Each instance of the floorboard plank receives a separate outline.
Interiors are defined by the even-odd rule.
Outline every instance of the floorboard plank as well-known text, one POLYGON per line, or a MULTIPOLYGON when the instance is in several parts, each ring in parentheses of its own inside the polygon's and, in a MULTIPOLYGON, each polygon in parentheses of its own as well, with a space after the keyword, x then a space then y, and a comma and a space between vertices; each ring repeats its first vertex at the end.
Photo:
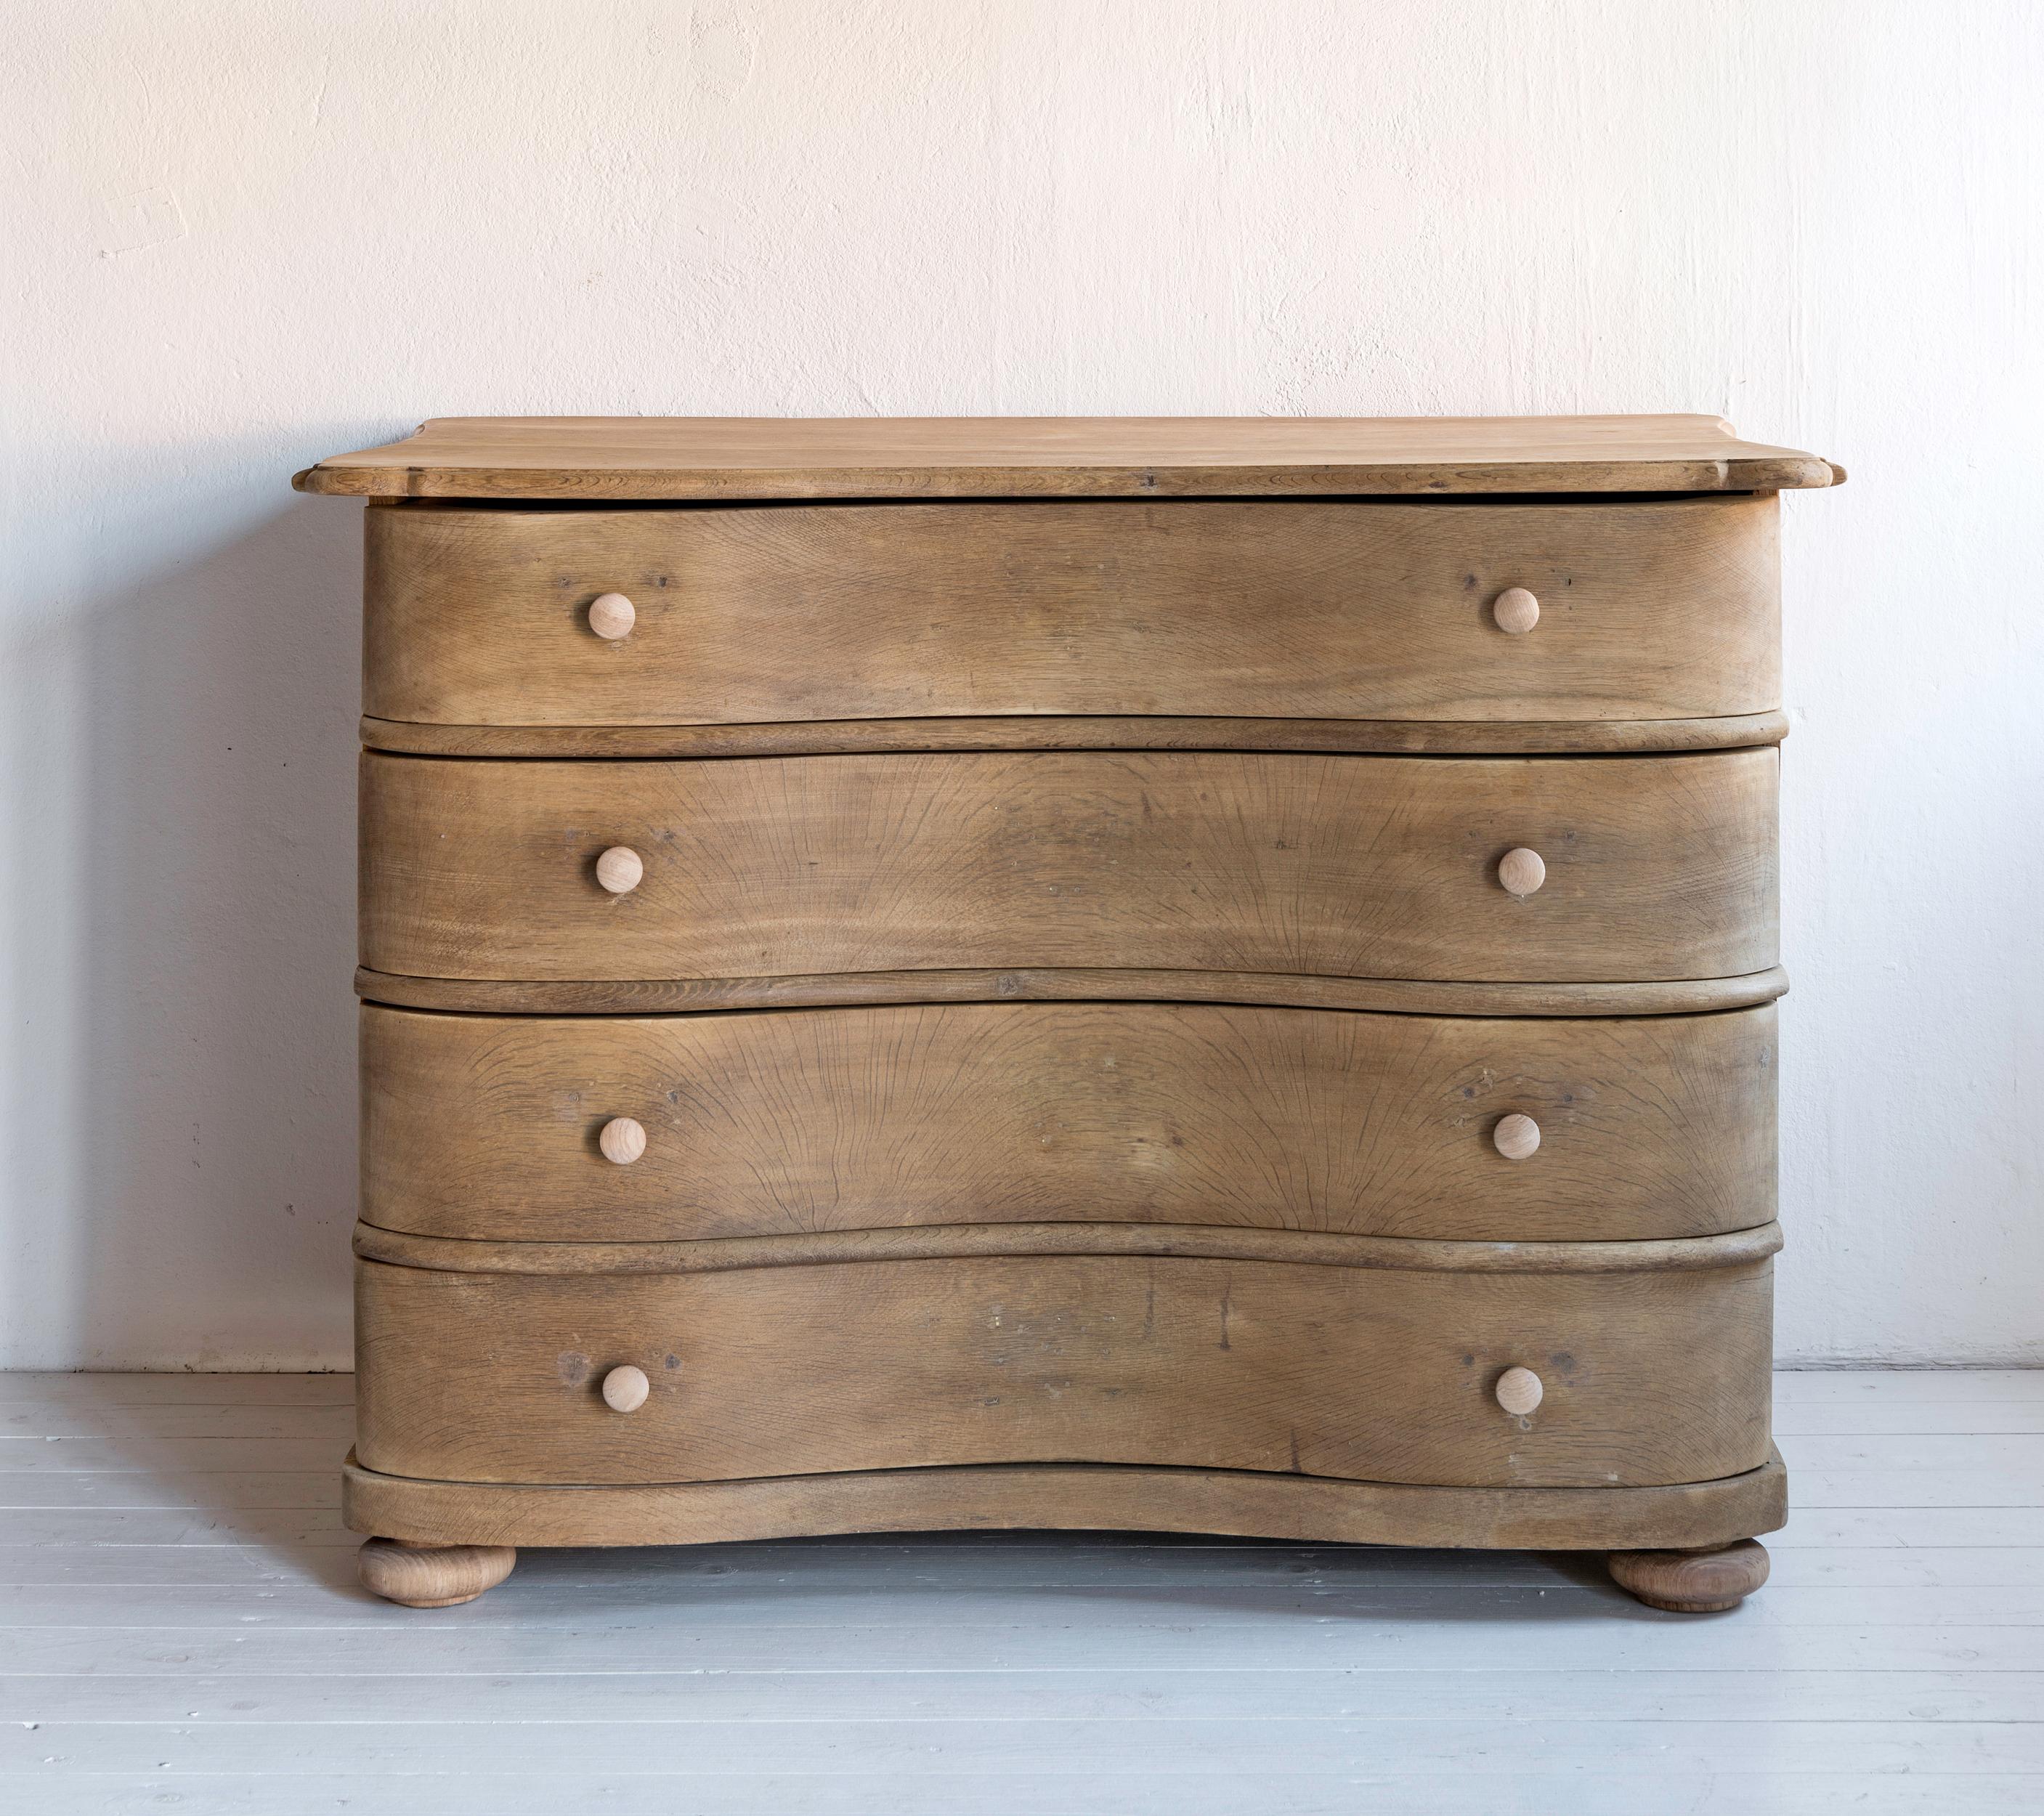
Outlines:
POLYGON ((344 1452, 352 1441, 354 1413, 352 1401, 313 1405, 241 1404, 212 1405, 163 1403, 134 1407, 42 1404, 10 1406, 0 1411, 0 1437, 28 1438, 248 1438, 318 1440, 344 1452))
POLYGON ((320 1374, 0 1371, 0 1407, 47 1405, 110 1407, 264 1405, 271 1406, 353 1405, 354 1375, 344 1372, 320 1374))
MULTIPOLYGON (((1394 1736, 1400 1772, 1567 1776, 1645 1769, 1666 1778, 1706 1772, 1722 1760, 1727 1729, 1741 1741, 1746 1768, 1801 1775, 1924 1773, 1961 1776, 1988 1771, 2044 1773, 2044 1722, 1704 1722, 1552 1720, 1503 1733, 1496 1716, 1417 1717, 1382 1725, 1350 1710, 1327 1710, 1254 1719, 1108 1714, 1089 1719, 932 1719, 914 1714, 881 1722, 798 1718, 655 1723, 604 1721, 490 1724, 489 1745, 495 1771, 544 1771, 570 1746, 619 1776, 654 1776, 685 1781, 755 1773, 766 1760, 781 1775, 828 1774, 852 1757, 863 1770, 907 1780, 927 1771, 1051 1772, 1078 1780, 1126 1768, 1128 1743, 1139 1734, 1147 1746, 1144 1772, 1162 1780, 1190 1780, 1220 1768, 1282 1778, 1322 1776, 1373 1756, 1394 1736)), ((44 1768, 115 1772, 323 1770, 332 1758, 332 1729, 325 1724, 275 1721, 199 1727, 176 1723, 46 1722, 33 1729, 0 1725, 0 1776, 44 1768)), ((452 1777, 474 1737, 467 1726, 425 1719, 379 1725, 376 1762, 382 1769, 452 1777)))
POLYGON ((1961 1430, 1973 1434, 2044 1432, 2044 1397, 1960 1403, 1908 1400, 1782 1401, 1777 1398, 1772 1426, 1776 1439, 1857 1435, 1904 1437, 1943 1436, 1961 1430))
POLYGON ((1800 1504, 1800 1480, 1791 1476, 1791 1512, 1783 1529, 1765 1538, 1770 1554, 1796 1547, 1833 1550, 1891 1547, 2044 1546, 2044 1515, 2037 1506, 2021 1504, 2004 1507, 1820 1507, 1800 1504))
POLYGON ((1786 1438, 1781 1446, 1791 1468, 1819 1472, 1878 1469, 1896 1477, 1898 1497, 1911 1487, 1910 1478, 1920 1472, 1947 1473, 1954 1470, 2000 1470, 2027 1484, 2044 1476, 2044 1433, 1978 1433, 1949 1430, 1893 1434, 1825 1433, 1786 1438))
POLYGON ((10 1477, 27 1472, 42 1474, 165 1473, 179 1476, 195 1473, 313 1473, 337 1469, 348 1448, 349 1435, 344 1430, 333 1434, 156 1437, 146 1435, 0 1435, 0 1498, 4 1498, 10 1477))
POLYGON ((1035 1672, 752 1673, 663 1671, 421 1676, 399 1670, 285 1676, 0 1676, 0 1703, 36 1722, 146 1722, 260 1726, 275 1719, 349 1726, 387 1721, 567 1722, 591 1718, 675 1726, 703 1721, 894 1720, 910 1714, 951 1719, 1260 1719, 1295 1717, 1318 1706, 1390 1722, 1463 1713, 1508 1722, 1577 1719, 1750 1722, 1835 1721, 2017 1722, 2037 1720, 2044 1707, 2044 1672, 1798 1670, 1560 1670, 1530 1674, 1505 1668, 1374 1672, 1362 1683, 1350 1669, 1262 1672, 1228 1668, 1141 1675, 1076 1664, 1068 1669, 1035 1672))
MULTIPOLYGON (((1581 1579, 1539 1585, 1477 1581, 1472 1584, 1297 1578, 1255 1583, 1220 1571, 1183 1580, 1069 1584, 1039 1570, 990 1587, 977 1570, 950 1580, 903 1582, 875 1591, 836 1572, 814 1584, 799 1570, 781 1578, 736 1579, 686 1568, 558 1580, 541 1563, 494 1606, 528 1630, 656 1620, 704 1637, 767 1622, 785 1629, 827 1629, 870 1594, 888 1596, 890 1612, 906 1625, 940 1619, 997 1631, 1020 1618, 1094 1625, 1105 1619, 1147 1625, 1452 1621, 1469 1618, 1546 1625, 1627 1612, 1598 1564, 1584 1566, 1581 1579)), ((321 1584, 284 1580, 213 1584, 200 1597, 182 1585, 80 1583, 0 1586, 0 1632, 44 1628, 244 1630, 256 1625, 313 1630, 364 1612, 321 1584)), ((1775 1627, 2044 1626, 2044 1588, 1891 1586, 1875 1595, 1856 1587, 1773 1585, 1738 1612, 1745 1626, 1775 1627)), ((378 1619, 403 1621, 405 1610, 378 1619)))
POLYGON ((1764 1626, 1756 1622, 1666 1615, 1615 1601, 1557 1618, 1530 1619, 1517 1609, 1489 1616, 1477 1607, 1412 1619, 1224 1618, 1183 1605, 1176 1624, 1144 1624, 1102 1611, 1097 1624, 1079 1626, 1069 1611, 1032 1610, 1004 1625, 950 1621, 947 1607, 884 1625, 848 1603, 830 1626, 779 1625, 768 1610, 753 1622, 717 1626, 647 1617, 574 1626, 527 1624, 474 1604, 418 1622, 411 1611, 348 1612, 323 1626, 29 1627, 0 1632, 0 1653, 17 1672, 38 1676, 86 1673, 296 1675, 390 1669, 429 1676, 676 1670, 736 1673, 1040 1672, 1085 1665, 1137 1673, 1259 1670, 1282 1672, 1511 1670, 2044 1670, 2044 1629, 2030 1626, 1764 1626))
POLYGON ((144 1471, 68 1472, 47 1476, 32 1472, 19 1472, 0 1479, 0 1515, 13 1508, 108 1507, 186 1511, 302 1510, 338 1507, 340 1473, 336 1465, 313 1472, 199 1472, 144 1471))
POLYGON ((27 1545, 90 1545, 119 1542, 168 1545, 266 1544, 290 1549, 317 1545, 359 1546, 362 1537, 341 1526, 337 1493, 332 1505, 311 1509, 7 1508, 0 1507, 0 1542, 27 1545))
POLYGON ((1847 1404, 1883 1402, 1938 1403, 1954 1405, 2044 1399, 2044 1369, 1931 1369, 1917 1370, 1780 1370, 1776 1373, 1774 1396, 1777 1404, 1823 1403, 1847 1404))
POLYGON ((742 1777, 688 1780, 686 1803, 678 1802, 674 1780, 621 1778, 594 1760, 575 1770, 501 1774, 478 1763, 459 1777, 394 1776, 370 1763, 345 1775, 174 1773, 41 1775, 33 1781, 34 1816, 161 1816, 166 1807, 202 1811, 209 1816, 539 1816, 593 1810, 617 1816, 954 1816, 985 1810, 1016 1816, 2036 1816, 2039 1781, 2034 1775, 1985 1772, 1965 1776, 1875 1777, 1719 1771, 1674 1780, 1658 1772, 1613 1773, 1560 1781, 1498 1775, 1400 1774, 1378 1760, 1358 1761, 1313 1781, 1224 1772, 1154 1781, 1134 1774, 1089 1780, 1008 1772, 992 1787, 982 1775, 936 1769, 912 1780, 852 1772, 793 1778, 767 1770, 742 1777))

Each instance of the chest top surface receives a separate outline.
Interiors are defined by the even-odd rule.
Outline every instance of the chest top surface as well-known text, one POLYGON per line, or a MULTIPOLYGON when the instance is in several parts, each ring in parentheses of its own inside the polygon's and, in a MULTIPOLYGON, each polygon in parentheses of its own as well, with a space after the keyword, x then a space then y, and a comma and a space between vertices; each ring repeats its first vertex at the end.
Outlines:
POLYGON ((601 501, 1092 497, 1334 496, 1758 491, 1827 486, 1843 479, 1842 470, 1806 452, 1742 441, 1723 418, 1699 414, 1492 418, 971 418, 455 417, 430 419, 403 441, 325 459, 295 478, 303 491, 369 497, 601 501))

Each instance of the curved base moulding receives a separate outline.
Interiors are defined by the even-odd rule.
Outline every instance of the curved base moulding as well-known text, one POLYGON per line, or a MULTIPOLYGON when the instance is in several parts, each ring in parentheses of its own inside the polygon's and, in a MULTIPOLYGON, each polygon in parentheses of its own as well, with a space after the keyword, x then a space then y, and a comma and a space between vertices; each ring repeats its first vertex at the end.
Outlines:
POLYGON ((1750 1538, 1721 1549, 1711 1550, 1627 1550, 1613 1552, 1608 1561, 1612 1580, 1646 1605, 1671 1613, 1704 1613, 1730 1610, 1765 1583, 1770 1569, 1765 1548, 1750 1538))
POLYGON ((409 1607, 426 1608, 452 1606, 473 1600, 505 1579, 515 1565, 516 1549, 505 1545, 469 1544, 441 1545, 374 1536, 359 1549, 357 1571, 363 1587, 382 1598, 409 1607))
POLYGON ((461 1483, 393 1476, 361 1469, 351 1454, 344 1469, 344 1519, 352 1529, 432 1545, 501 1551, 507 1574, 513 1547, 690 1544, 876 1532, 959 1530, 1147 1530, 1431 1548, 1612 1551, 1629 1557, 1705 1552, 1668 1565, 1638 1566, 1646 1594, 1612 1561, 1612 1572, 1632 1592, 1705 1608, 1740 1580, 1734 1601, 1765 1579, 1765 1553, 1749 1539, 1786 1521, 1785 1472, 1777 1452, 1761 1468, 1719 1480, 1663 1487, 1606 1488, 1487 1488, 1424 1487, 1247 1472, 1082 1464, 982 1465, 699 1483, 574 1486, 461 1483))

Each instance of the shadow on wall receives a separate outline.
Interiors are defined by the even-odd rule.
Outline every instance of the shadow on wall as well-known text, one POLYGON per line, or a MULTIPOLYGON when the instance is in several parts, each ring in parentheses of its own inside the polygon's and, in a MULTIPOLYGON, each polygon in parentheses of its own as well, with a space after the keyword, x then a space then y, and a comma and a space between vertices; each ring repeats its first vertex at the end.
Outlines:
MULTIPOLYGON (((179 470, 108 474, 53 513, 28 562, 42 616, 10 654, 5 781, 11 820, 8 1137, 0 1230, 8 1288, 0 1366, 215 1368, 347 1366, 349 1227, 354 1214, 353 804, 359 686, 359 508, 290 493, 290 454, 270 446, 175 454, 179 470)), ((322 436, 326 449, 376 438, 359 426, 322 436)))

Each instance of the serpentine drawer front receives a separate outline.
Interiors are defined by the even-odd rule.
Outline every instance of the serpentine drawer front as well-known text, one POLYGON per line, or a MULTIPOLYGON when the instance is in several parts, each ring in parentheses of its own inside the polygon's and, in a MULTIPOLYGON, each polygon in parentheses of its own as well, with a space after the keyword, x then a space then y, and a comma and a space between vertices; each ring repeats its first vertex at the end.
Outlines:
POLYGON ((1779 702, 1776 516, 1771 499, 1742 497, 1565 505, 1349 501, 897 505, 528 512, 419 507, 370 514, 365 712, 390 720, 501 725, 713 724, 1039 713, 1352 719, 1671 719, 1764 712, 1779 702), (1531 621, 1500 620, 1494 602, 1512 587, 1534 597, 1531 621))
POLYGON ((450 420, 299 475, 302 489, 368 497, 361 808, 363 1184, 358 1250, 358 1448, 344 1476, 366 1584, 398 1602, 443 1607, 501 1580, 519 1544, 660 1543, 899 1527, 1066 1525, 1609 1551, 1618 1582, 1656 1607, 1727 1607, 1761 1582, 1786 1486, 1769 1440, 1777 969, 1778 493, 1843 478, 1812 455, 1739 441, 1715 418, 1487 422, 450 420))
POLYGON ((632 1018, 476 1016, 363 1007, 363 1219, 383 1228, 437 1236, 562 1242, 754 1238, 902 1226, 1109 1220, 1488 1241, 1625 1240, 1717 1234, 1773 1219, 1775 1010, 1620 1019, 1445 1017, 1211 1004, 1010 1002, 632 1018))
POLYGON ((1724 1478, 1767 1461, 1770 1228, 1754 1238, 1720 1238, 1731 1265, 1640 1273, 1422 1272, 1393 1265, 1294 1265, 1276 1261, 1085 1255, 870 1260, 693 1273, 504 1274, 359 1262, 357 1313, 363 1350, 375 1359, 359 1399, 358 1454, 364 1467, 394 1475, 544 1483, 683 1482, 797 1473, 1040 1461, 1272 1471, 1406 1484, 1572 1487, 1654 1484, 1724 1478), (1499 1402, 1500 1379, 1516 1367, 1538 1379, 1538 1405, 1518 1416, 1499 1402), (606 1378, 622 1367, 644 1375, 650 1391, 623 1416, 605 1396, 606 1378))
POLYGON ((457 761, 367 754, 361 783, 363 948, 365 965, 387 973, 458 978, 673 979, 996 967, 1107 967, 1436 980, 1683 980, 1757 973, 1776 962, 1775 751, 1765 748, 1676 757, 1459 760, 1301 754, 1052 751, 601 763, 457 761))

